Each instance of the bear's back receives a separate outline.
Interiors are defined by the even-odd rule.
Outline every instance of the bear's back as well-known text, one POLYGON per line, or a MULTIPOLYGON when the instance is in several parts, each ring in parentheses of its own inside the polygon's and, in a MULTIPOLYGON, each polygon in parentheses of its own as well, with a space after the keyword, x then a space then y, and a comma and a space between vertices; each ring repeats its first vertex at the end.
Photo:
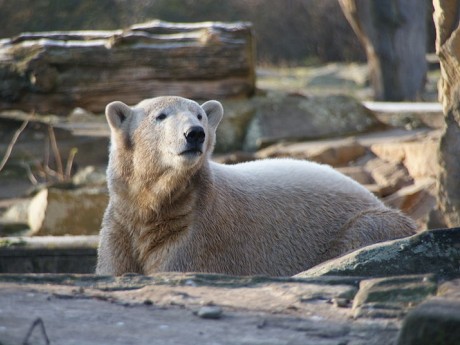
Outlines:
POLYGON ((326 195, 331 194, 355 196, 364 202, 378 206, 384 206, 377 198, 361 185, 352 179, 338 172, 329 166, 308 161, 303 161, 291 159, 266 159, 231 165, 212 164, 212 169, 217 179, 219 179, 225 184, 233 185, 237 188, 246 187, 248 193, 252 192, 266 194, 287 192, 292 195, 300 194, 304 196, 315 195, 326 195))

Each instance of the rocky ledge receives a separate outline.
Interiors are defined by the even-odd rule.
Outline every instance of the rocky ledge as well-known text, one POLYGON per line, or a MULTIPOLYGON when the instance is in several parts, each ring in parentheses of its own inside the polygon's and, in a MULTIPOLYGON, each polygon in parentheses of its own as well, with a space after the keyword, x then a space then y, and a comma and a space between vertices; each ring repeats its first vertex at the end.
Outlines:
MULTIPOLYGON (((294 277, 275 278, 265 277, 235 277, 215 274, 163 273, 150 276, 128 275, 117 277, 71 274, 0 274, 0 344, 123 344, 131 342, 138 344, 183 344, 185 339, 188 343, 201 344, 458 344, 460 339, 460 228, 425 231, 411 237, 372 245, 313 268, 294 277)), ((42 243, 10 243, 0 254, 18 247, 45 250, 42 243)), ((84 240, 75 247, 65 242, 61 246, 71 249, 84 246, 84 240)), ((94 238, 85 242, 94 249, 94 238)))

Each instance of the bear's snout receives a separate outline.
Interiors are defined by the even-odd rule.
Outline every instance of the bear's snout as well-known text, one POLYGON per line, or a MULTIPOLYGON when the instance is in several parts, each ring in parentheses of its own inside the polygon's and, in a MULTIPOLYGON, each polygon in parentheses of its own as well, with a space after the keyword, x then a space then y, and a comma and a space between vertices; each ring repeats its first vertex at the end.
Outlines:
POLYGON ((193 126, 188 129, 184 134, 185 137, 188 144, 195 146, 197 146, 203 144, 205 139, 205 133, 204 129, 200 126, 193 126))

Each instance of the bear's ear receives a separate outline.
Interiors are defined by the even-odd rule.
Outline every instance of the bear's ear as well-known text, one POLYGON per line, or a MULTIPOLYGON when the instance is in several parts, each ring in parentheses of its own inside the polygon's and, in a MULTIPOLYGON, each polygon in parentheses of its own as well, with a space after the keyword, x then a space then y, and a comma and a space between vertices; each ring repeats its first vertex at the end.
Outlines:
POLYGON ((219 124, 223 116, 223 108, 220 102, 214 100, 210 100, 201 105, 202 109, 203 108, 207 115, 208 119, 208 124, 215 130, 219 124))
POLYGON ((132 113, 132 109, 124 103, 119 101, 115 101, 107 105, 105 111, 106 117, 109 124, 112 130, 119 130, 124 122, 132 113))

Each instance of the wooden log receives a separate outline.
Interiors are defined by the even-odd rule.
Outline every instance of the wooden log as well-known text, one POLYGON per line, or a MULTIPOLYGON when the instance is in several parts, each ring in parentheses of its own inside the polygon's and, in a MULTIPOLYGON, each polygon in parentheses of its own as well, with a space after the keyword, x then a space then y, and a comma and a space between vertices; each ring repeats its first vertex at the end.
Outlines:
POLYGON ((43 113, 65 114, 75 107, 82 107, 93 112, 101 112, 108 102, 118 99, 132 105, 145 98, 171 94, 201 100, 214 98, 247 97, 253 94, 255 89, 255 64, 251 24, 245 23, 219 23, 213 22, 186 24, 177 24, 154 21, 145 24, 135 25, 124 31, 82 31, 25 33, 17 37, 0 41, 0 109, 18 109, 43 113))

